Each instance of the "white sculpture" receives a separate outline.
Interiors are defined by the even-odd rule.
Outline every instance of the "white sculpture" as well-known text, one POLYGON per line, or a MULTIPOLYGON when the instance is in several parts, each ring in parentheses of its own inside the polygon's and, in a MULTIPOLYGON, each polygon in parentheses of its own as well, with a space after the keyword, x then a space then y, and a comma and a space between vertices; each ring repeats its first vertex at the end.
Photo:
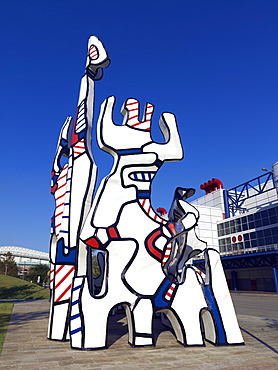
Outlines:
POLYGON ((48 339, 65 340, 69 338, 68 330, 69 320, 69 305, 72 288, 72 280, 75 272, 77 257, 80 231, 87 214, 91 206, 91 201, 95 185, 97 168, 94 162, 92 151, 92 125, 94 106, 94 81, 102 78, 102 68, 108 66, 110 62, 102 43, 93 35, 89 40, 86 67, 86 72, 81 81, 80 91, 75 121, 73 123, 71 117, 67 118, 62 128, 53 164, 51 191, 55 199, 55 211, 52 220, 50 253, 51 271, 50 279, 52 292, 48 339), (63 165, 63 157, 67 157, 67 162, 63 165))
POLYGON ((152 209, 150 198, 151 185, 156 173, 164 162, 182 160, 183 153, 175 117, 172 113, 162 113, 159 125, 165 140, 164 144, 153 142, 151 135, 151 123, 154 106, 147 102, 142 121, 139 120, 139 102, 135 99, 126 99, 122 109, 123 121, 121 127, 113 123, 114 96, 107 98, 102 105, 97 125, 97 138, 99 147, 113 156, 114 164, 110 173, 101 183, 91 203, 96 177, 96 169, 91 150, 91 127, 93 112, 93 80, 102 78, 101 67, 108 67, 109 60, 102 43, 93 35, 89 40, 86 74, 82 79, 77 117, 73 129, 73 133, 69 139, 69 118, 63 126, 53 167, 54 174, 56 206, 51 247, 51 260, 54 266, 54 280, 48 338, 64 340, 70 337, 72 347, 80 349, 106 348, 106 339, 108 316, 115 306, 120 304, 124 306, 128 321, 129 343, 133 346, 155 345, 152 331, 154 314, 161 311, 167 316, 175 332, 178 341, 184 345, 204 345, 204 338, 217 345, 239 344, 243 342, 217 250, 207 248, 206 243, 198 239, 194 231, 199 218, 199 212, 185 200, 194 193, 193 189, 177 188, 167 221, 152 209), (206 270, 204 279, 191 263, 191 258, 202 252, 206 255, 206 270), (58 164, 63 153, 70 157, 68 163, 63 167, 58 164), (61 293, 59 289, 62 278, 68 290, 61 293), (64 195, 60 194, 62 184, 67 189, 64 195), (96 264, 98 272, 94 271, 96 264))

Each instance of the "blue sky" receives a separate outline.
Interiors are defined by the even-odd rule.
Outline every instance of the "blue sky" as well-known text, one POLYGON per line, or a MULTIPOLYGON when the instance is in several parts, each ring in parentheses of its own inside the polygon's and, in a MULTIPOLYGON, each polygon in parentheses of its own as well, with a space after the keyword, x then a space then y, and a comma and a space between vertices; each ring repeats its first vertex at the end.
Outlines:
MULTIPOLYGON (((12 245, 47 251, 49 247, 49 222, 55 202, 49 192, 51 167, 60 128, 66 116, 75 114, 80 79, 83 75, 88 37, 95 33, 104 43, 112 61, 102 80, 96 83, 96 105, 97 111, 102 101, 111 94, 117 97, 116 111, 120 110, 123 101, 129 97, 137 98, 143 104, 148 101, 155 105, 154 126, 163 110, 176 114, 184 150, 184 161, 164 165, 154 180, 152 198, 154 207, 169 208, 175 187, 180 186, 197 188, 196 197, 205 195, 199 186, 213 177, 221 179, 227 189, 260 175, 262 166, 269 168, 277 161, 278 81, 278 2, 274 0, 200 0, 144 1, 137 2, 108 0, 101 3, 93 1, 51 0, 2 0, 0 4, 1 44, 0 74, 1 78, 0 94, 1 124, 1 186, 0 246, 12 245)), ((107 174, 111 165, 109 154, 96 152, 96 156, 100 177, 107 174)), ((161 140, 158 130, 154 128, 154 138, 161 140)), ((120 124, 121 116, 115 113, 114 120, 120 124)))

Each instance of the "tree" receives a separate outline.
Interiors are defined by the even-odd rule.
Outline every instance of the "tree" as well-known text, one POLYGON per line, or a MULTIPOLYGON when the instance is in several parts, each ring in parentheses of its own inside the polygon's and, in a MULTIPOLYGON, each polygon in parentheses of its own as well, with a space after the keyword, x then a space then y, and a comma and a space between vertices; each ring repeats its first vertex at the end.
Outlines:
POLYGON ((17 265, 15 261, 14 257, 11 252, 7 252, 0 256, 0 274, 16 277, 18 276, 18 270, 17 265))
POLYGON ((26 279, 26 280, 31 281, 34 283, 37 283, 41 285, 43 283, 48 281, 48 278, 49 266, 45 264, 40 264, 30 268, 27 274, 26 279))

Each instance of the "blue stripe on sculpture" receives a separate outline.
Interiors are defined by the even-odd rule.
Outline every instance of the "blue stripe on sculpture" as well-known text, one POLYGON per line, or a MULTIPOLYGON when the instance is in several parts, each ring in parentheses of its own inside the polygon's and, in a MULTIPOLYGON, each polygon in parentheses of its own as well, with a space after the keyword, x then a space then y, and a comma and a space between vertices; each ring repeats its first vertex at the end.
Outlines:
POLYGON ((75 329, 70 332, 71 334, 72 335, 73 335, 81 331, 81 327, 80 327, 76 329, 75 329))
POLYGON ((81 288, 82 286, 83 285, 79 285, 75 287, 74 286, 73 291, 75 291, 81 288))
POLYGON ((226 336, 221 318, 215 299, 209 286, 205 286, 204 289, 208 305, 211 310, 214 319, 216 324, 216 328, 218 340, 217 342, 221 344, 227 343, 226 336))
POLYGON ((80 317, 80 313, 79 313, 77 314, 76 314, 70 317, 70 320, 73 320, 80 317))

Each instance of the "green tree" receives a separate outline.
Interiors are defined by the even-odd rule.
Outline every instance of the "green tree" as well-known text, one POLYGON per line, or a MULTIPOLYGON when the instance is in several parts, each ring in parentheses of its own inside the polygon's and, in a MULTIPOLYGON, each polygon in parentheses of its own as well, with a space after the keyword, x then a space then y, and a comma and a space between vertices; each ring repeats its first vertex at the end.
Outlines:
POLYGON ((40 264, 30 268, 27 274, 26 279, 26 280, 31 281, 34 283, 37 283, 41 285, 45 282, 48 282, 49 277, 48 274, 49 270, 49 266, 45 264, 40 264))
POLYGON ((0 256, 0 274, 16 277, 18 276, 18 270, 17 265, 15 261, 14 257, 11 252, 7 252, 0 256))

